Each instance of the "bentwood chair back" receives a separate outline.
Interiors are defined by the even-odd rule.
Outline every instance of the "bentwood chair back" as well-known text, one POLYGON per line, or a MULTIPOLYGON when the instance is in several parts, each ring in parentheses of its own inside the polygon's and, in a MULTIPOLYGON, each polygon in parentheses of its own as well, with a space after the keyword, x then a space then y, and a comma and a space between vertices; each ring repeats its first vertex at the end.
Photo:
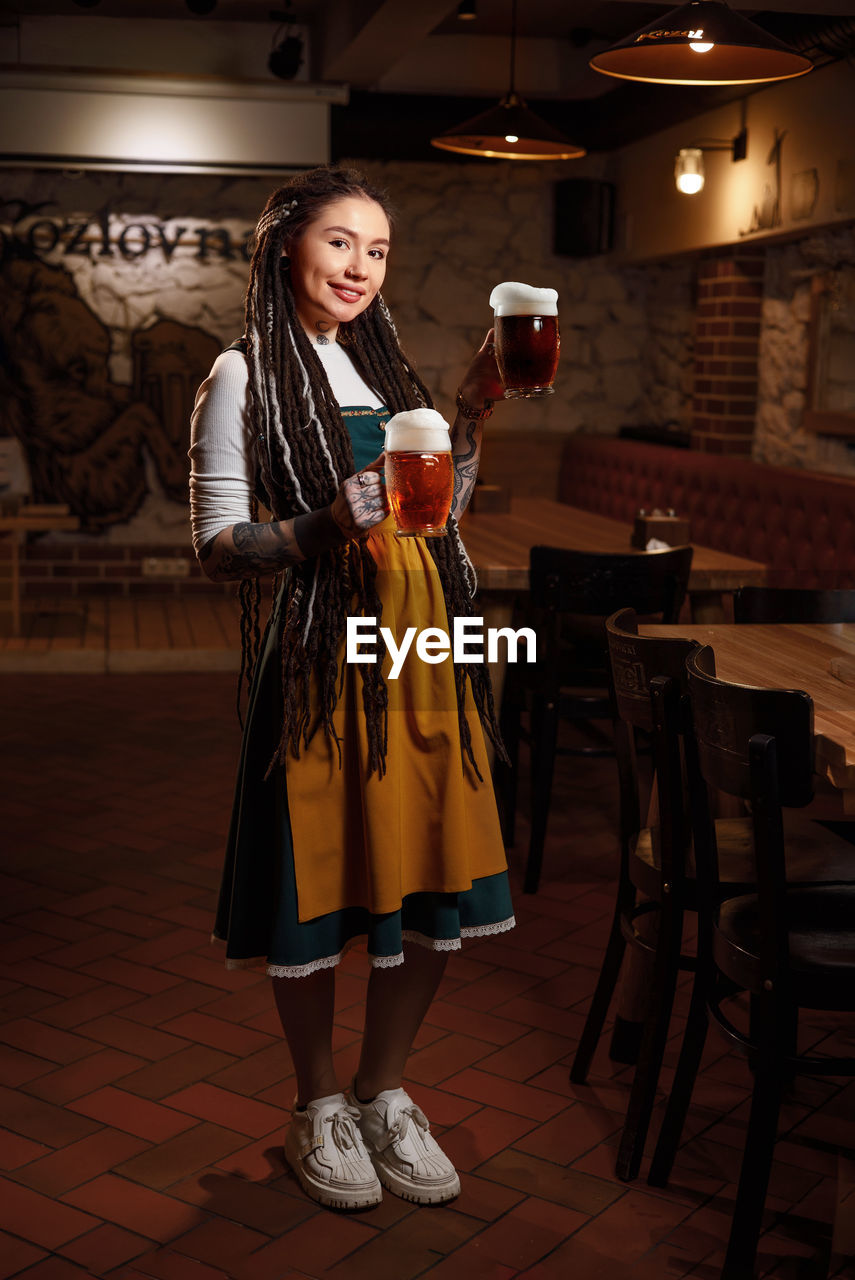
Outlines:
MULTIPOLYGON (((653 1185, 664 1185, 676 1151, 709 1020, 749 1059, 754 1075, 750 1117, 722 1280, 747 1280, 753 1273, 784 1085, 794 1072, 812 1075, 855 1075, 855 1056, 818 1057, 796 1051, 798 1016, 803 1009, 855 1012, 855 883, 794 883, 788 876, 784 808, 804 808, 813 796, 813 706, 808 694, 795 690, 759 689, 718 680, 711 648, 689 654, 686 753, 700 901, 697 976, 681 1054, 650 1175, 653 1185), (750 803, 755 887, 749 892, 732 896, 722 881, 710 796, 719 790, 750 803), (741 1027, 729 1003, 735 992, 748 992, 751 1015, 741 1027)), ((837 838, 827 834, 830 861, 837 855, 837 838)))
POLYGON ((515 625, 528 625, 536 631, 538 660, 532 668, 520 663, 507 669, 500 723, 511 766, 498 766, 496 774, 506 845, 514 844, 519 740, 528 740, 531 752, 531 833, 524 885, 526 893, 538 890, 556 755, 612 755, 612 746, 557 747, 559 721, 586 723, 612 720, 605 619, 619 608, 631 607, 640 615, 676 623, 686 592, 693 551, 691 545, 657 552, 593 553, 537 545, 530 550, 529 596, 517 609, 515 625), (529 730, 523 731, 522 714, 529 712, 529 730))
POLYGON ((649 998, 637 1065, 617 1160, 617 1174, 625 1180, 636 1176, 654 1104, 679 971, 693 967, 693 958, 681 954, 683 913, 695 905, 686 892, 687 816, 682 775, 679 704, 667 696, 669 684, 680 694, 685 676, 685 660, 698 644, 687 639, 640 637, 634 610, 628 608, 613 615, 606 624, 616 714, 614 737, 619 783, 620 854, 613 919, 600 974, 571 1071, 573 1083, 584 1083, 615 992, 627 945, 640 954, 637 964, 646 962, 649 998), (657 798, 651 827, 644 824, 638 766, 638 733, 652 743, 657 798))
POLYGON ((776 623, 783 624, 812 623, 823 624, 855 622, 855 589, 846 590, 796 589, 765 587, 743 587, 734 592, 734 619, 736 623, 776 623))

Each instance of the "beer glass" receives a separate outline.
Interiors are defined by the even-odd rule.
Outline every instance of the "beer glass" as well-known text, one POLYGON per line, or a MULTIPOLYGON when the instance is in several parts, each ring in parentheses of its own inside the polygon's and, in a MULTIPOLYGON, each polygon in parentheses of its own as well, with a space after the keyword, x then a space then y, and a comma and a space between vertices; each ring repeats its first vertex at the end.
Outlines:
POLYGON ((445 536, 447 519, 450 511, 453 492, 453 465, 448 425, 438 412, 428 409, 417 409, 396 414, 387 423, 385 437, 385 476, 388 497, 397 528, 397 537, 423 536, 428 537, 445 536))
POLYGON ((536 288, 517 282, 505 282, 495 287, 489 297, 495 316, 495 346, 497 362, 506 398, 546 396, 553 393, 552 383, 557 369, 560 345, 557 315, 557 291, 550 288, 536 288))

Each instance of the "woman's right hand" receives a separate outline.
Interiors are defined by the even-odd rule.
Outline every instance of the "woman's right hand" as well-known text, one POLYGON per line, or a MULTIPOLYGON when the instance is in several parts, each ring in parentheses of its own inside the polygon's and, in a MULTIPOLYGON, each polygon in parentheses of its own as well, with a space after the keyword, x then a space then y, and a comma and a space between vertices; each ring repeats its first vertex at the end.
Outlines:
POLYGON ((385 456, 382 454, 359 472, 344 481, 331 506, 333 519, 347 538, 357 538, 384 519, 389 509, 384 482, 380 474, 385 464, 385 456))

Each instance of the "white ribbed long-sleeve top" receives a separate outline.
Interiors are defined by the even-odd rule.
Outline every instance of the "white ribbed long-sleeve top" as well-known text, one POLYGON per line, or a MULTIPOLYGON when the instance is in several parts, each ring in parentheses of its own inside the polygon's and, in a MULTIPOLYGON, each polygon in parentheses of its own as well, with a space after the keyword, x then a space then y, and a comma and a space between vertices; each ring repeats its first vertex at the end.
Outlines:
MULTIPOLYGON (((199 388, 191 420, 190 475, 190 502, 193 545, 197 553, 208 541, 225 528, 250 519, 250 499, 255 483, 255 451, 249 414, 248 373, 246 359, 239 351, 226 351, 217 358, 208 377, 199 388)), ((383 402, 356 370, 344 348, 334 342, 315 348, 329 380, 333 394, 339 405, 379 408, 383 402)))

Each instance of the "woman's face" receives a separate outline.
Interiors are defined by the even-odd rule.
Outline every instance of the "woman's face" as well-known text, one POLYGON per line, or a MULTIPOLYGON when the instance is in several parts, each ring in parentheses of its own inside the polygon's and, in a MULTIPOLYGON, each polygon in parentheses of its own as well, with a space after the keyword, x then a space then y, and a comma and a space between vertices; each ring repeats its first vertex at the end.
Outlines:
POLYGON ((298 239, 285 245, 290 261, 290 276, 298 314, 304 326, 311 335, 326 334, 333 337, 339 323, 351 321, 367 308, 380 289, 385 277, 390 235, 389 222, 382 208, 373 200, 363 197, 346 197, 332 202, 323 208, 318 216, 304 228, 298 239))

